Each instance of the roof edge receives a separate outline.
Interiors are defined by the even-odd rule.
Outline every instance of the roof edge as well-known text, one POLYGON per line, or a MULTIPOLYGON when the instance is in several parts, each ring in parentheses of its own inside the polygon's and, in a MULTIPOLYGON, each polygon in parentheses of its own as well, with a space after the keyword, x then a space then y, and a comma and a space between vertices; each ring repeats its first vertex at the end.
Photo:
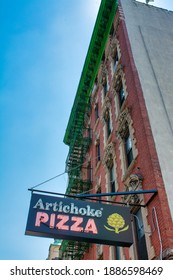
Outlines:
POLYGON ((102 0, 100 6, 89 46, 85 61, 81 75, 75 98, 69 119, 64 138, 64 143, 70 146, 71 139, 71 135, 75 136, 74 135, 76 125, 76 121, 80 126, 77 115, 77 112, 81 112, 81 116, 80 121, 84 119, 84 115, 89 101, 90 93, 94 83, 100 63, 104 50, 106 43, 113 21, 118 5, 118 0, 102 0), (83 104, 82 111, 80 106, 81 102, 83 104), (103 34, 103 38, 101 38, 100 34, 103 34))

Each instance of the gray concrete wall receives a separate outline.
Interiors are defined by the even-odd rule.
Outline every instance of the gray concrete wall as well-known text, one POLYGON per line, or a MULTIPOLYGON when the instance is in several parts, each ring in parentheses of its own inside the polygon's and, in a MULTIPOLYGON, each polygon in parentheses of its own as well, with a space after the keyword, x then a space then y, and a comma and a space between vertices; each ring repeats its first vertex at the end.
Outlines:
POLYGON ((173 12, 143 4, 134 0, 120 0, 122 6, 133 55, 141 84, 146 105, 157 151, 162 173, 172 217, 173 220, 173 12))

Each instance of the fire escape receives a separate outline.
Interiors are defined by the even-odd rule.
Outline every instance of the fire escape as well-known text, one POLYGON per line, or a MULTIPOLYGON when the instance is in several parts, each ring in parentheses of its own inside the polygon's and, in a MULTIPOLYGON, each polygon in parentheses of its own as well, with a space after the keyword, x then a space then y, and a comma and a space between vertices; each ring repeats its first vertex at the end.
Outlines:
MULTIPOLYGON (((89 149, 91 142, 91 130, 86 124, 86 117, 91 108, 90 101, 91 91, 93 87, 104 51, 105 47, 112 25, 116 11, 118 7, 118 0, 102 0, 94 29, 88 51, 84 65, 81 77, 74 102, 63 142, 69 146, 69 152, 66 163, 66 169, 69 179, 66 194, 89 193, 92 184, 91 179, 91 168, 86 159, 86 155, 89 149)), ((75 260, 82 259, 85 253, 89 249, 89 244, 84 242, 63 240, 60 249, 61 259, 70 259, 75 260)))
POLYGON ((88 192, 91 186, 91 178, 85 177, 87 178, 83 178, 82 173, 83 175, 83 169, 85 169, 89 172, 88 168, 90 168, 89 166, 85 166, 85 158, 90 145, 92 140, 91 137, 91 131, 88 127, 87 129, 83 129, 82 138, 80 139, 79 137, 75 140, 72 147, 70 147, 69 152, 66 163, 66 172, 67 170, 69 180, 68 185, 66 192, 66 194, 75 194, 84 192, 88 192))
MULTIPOLYGON (((91 137, 91 130, 88 128, 83 128, 81 132, 81 137, 73 138, 72 141, 72 145, 69 150, 69 152, 66 163, 66 170, 68 174, 69 181, 68 182, 68 186, 66 190, 66 194, 74 195, 80 193, 89 193, 92 185, 91 176, 87 176, 91 173, 91 166, 87 164, 86 155, 89 149, 92 140, 91 137)), ((84 253, 88 250, 89 244, 85 242, 82 242, 70 240, 64 240, 61 245, 60 250, 61 258, 64 259, 78 260, 83 258, 84 253)))
POLYGON ((89 246, 89 244, 85 242, 74 241, 64 240, 62 243, 61 248, 60 246, 61 258, 64 260, 79 260, 83 258, 83 254, 88 250, 89 246))

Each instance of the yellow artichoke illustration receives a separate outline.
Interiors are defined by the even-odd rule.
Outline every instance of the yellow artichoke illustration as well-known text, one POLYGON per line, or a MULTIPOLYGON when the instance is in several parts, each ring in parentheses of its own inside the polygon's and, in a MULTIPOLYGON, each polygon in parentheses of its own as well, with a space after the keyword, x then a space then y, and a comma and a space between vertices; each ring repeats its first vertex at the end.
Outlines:
POLYGON ((125 225, 125 221, 123 217, 117 213, 115 213, 111 214, 107 219, 107 222, 110 227, 113 227, 111 228, 110 228, 104 225, 105 228, 110 231, 114 231, 117 234, 121 233, 120 232, 128 230, 129 226, 124 227, 125 225))

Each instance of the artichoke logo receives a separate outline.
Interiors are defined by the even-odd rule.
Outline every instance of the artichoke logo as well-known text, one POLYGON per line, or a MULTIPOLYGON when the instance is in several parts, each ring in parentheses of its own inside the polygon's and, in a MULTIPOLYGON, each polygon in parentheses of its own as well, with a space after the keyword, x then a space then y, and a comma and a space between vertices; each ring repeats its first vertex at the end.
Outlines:
POLYGON ((111 214, 107 219, 107 222, 110 227, 108 227, 104 225, 105 228, 110 231, 114 231, 117 235, 118 234, 121 232, 128 230, 129 226, 127 225, 125 228, 125 221, 123 217, 117 213, 115 213, 111 214))

